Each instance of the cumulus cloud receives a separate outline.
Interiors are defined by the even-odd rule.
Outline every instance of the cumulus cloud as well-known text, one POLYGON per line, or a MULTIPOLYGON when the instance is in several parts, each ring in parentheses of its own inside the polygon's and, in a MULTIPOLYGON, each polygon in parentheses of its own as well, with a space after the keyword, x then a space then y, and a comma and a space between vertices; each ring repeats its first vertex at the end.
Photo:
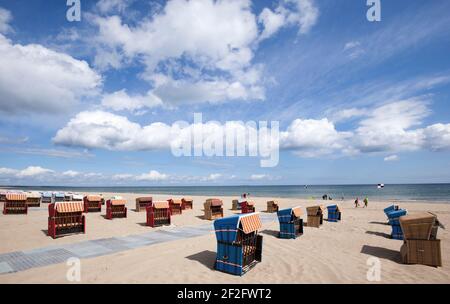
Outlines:
POLYGON ((151 108, 162 105, 162 100, 151 92, 146 95, 138 95, 130 96, 125 90, 121 90, 110 94, 106 94, 103 96, 101 104, 106 108, 109 108, 115 111, 127 110, 131 112, 137 112, 145 108, 151 108))
POLYGON ((102 13, 105 14, 113 12, 124 12, 127 7, 135 1, 133 0, 99 0, 96 5, 97 9, 102 13))
POLYGON ((260 37, 261 40, 271 37, 275 33, 284 26, 297 26, 299 34, 307 34, 317 22, 319 15, 319 10, 314 0, 280 0, 278 7, 273 11, 268 8, 264 8, 258 17, 258 21, 262 24, 264 28, 260 37))
POLYGON ((25 178, 30 178, 49 174, 54 173, 54 171, 49 169, 43 168, 39 166, 30 166, 26 168, 21 170, 20 170, 8 168, 0 168, 0 176, 6 177, 25 178))
MULTIPOLYGON (((420 149, 439 151, 450 149, 450 124, 437 123, 425 127, 421 127, 423 119, 430 113, 427 101, 415 98, 386 104, 359 112, 356 108, 352 111, 359 119, 354 129, 345 131, 337 129, 335 123, 326 118, 320 119, 296 119, 283 131, 279 133, 279 145, 281 149, 289 150, 302 157, 340 156, 382 152, 395 153, 403 151, 412 151, 420 149)), ((186 143, 192 143, 194 148, 200 145, 204 147, 213 147, 211 143, 223 143, 227 136, 233 134, 237 138, 241 138, 244 143, 244 149, 252 150, 257 144, 256 140, 243 140, 250 134, 254 133, 258 130, 257 125, 247 125, 240 122, 230 122, 223 124, 215 121, 182 125, 178 123, 171 125, 160 122, 156 122, 143 126, 130 120, 126 117, 102 111, 87 112, 80 113, 68 122, 66 126, 58 131, 53 139, 54 143, 67 146, 127 151, 152 150, 166 150, 179 147, 186 143), (193 142, 193 138, 202 138, 201 142, 193 142)), ((262 136, 265 146, 269 147, 270 136, 266 138, 262 136)))
POLYGON ((161 181, 166 180, 170 177, 166 174, 164 174, 159 172, 155 170, 152 170, 148 173, 146 173, 136 176, 136 180, 141 181, 161 181))
POLYGON ((12 15, 11 12, 1 7, 0 8, 0 34, 4 34, 12 31, 12 29, 9 23, 10 23, 12 19, 12 15))
POLYGON ((269 179, 270 177, 269 175, 263 174, 252 174, 250 177, 250 179, 255 181, 260 180, 269 179))
POLYGON ((84 61, 78 60, 66 54, 57 52, 36 44, 22 45, 13 43, 0 33, 0 111, 12 113, 35 112, 35 113, 58 112, 65 111, 78 102, 81 98, 94 95, 101 84, 101 77, 84 61))

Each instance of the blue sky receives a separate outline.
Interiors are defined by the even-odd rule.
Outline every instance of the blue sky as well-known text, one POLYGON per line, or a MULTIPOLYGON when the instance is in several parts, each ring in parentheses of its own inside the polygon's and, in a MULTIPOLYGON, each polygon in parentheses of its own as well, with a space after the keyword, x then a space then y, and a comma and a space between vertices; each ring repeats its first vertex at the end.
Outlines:
POLYGON ((450 182, 450 59, 450 3, 445 0, 427 1, 381 1, 381 22, 369 22, 366 17, 368 7, 365 0, 343 1, 299 0, 251 1, 176 0, 168 1, 117 0, 81 1, 81 22, 68 22, 66 1, 22 0, 0 2, 0 184, 29 185, 226 185, 253 184, 333 184, 450 182), (280 160, 276 167, 260 167, 260 157, 174 157, 170 148, 174 141, 183 139, 181 134, 170 131, 174 122, 182 120, 192 125, 194 113, 203 113, 204 131, 209 134, 222 129, 228 121, 278 121, 280 126, 280 160))

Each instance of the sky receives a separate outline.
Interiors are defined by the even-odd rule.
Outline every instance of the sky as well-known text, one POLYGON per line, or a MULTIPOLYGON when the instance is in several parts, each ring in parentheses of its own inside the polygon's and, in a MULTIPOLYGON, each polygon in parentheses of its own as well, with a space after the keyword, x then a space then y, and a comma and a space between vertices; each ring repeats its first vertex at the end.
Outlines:
MULTIPOLYGON (((342 1, 310 0, 182 0, 160 1, 138 0, 81 0, 81 21, 68 21, 66 0, 0 0, 0 185, 132 186, 312 184, 441 183, 450 183, 450 4, 447 0, 423 1, 417 0, 381 1, 381 21, 369 22, 366 12, 372 7, 364 0, 342 1), (193 136, 203 135, 197 144, 205 146, 209 138, 222 139, 228 127, 243 137, 262 128, 260 122, 267 122, 271 133, 278 123, 277 160, 275 166, 261 166, 261 149, 256 155, 230 156, 203 153, 199 156, 178 156, 172 148, 194 141, 193 136), (202 122, 194 121, 195 113, 202 114, 202 122)), ((247 152, 259 142, 242 140, 247 152)))

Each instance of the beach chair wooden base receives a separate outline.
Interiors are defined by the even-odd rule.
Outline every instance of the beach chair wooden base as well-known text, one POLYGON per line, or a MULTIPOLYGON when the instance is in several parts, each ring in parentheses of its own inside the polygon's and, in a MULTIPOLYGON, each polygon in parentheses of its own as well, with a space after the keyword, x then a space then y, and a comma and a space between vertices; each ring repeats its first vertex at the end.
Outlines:
POLYGON ((12 202, 8 201, 4 203, 3 215, 12 215, 27 214, 28 212, 28 207, 25 201, 23 202, 12 202))
POLYGON ((437 267, 442 267, 442 261, 440 240, 406 240, 402 246, 400 251, 402 258, 402 262, 406 264, 419 264, 437 267))
POLYGON ((86 232, 85 217, 84 215, 77 213, 73 214, 65 214, 64 216, 50 217, 48 219, 48 235, 54 239, 58 237, 68 236, 68 235, 84 233, 86 232))
POLYGON ((323 223, 323 217, 322 215, 316 216, 308 215, 307 220, 307 226, 310 227, 320 228, 320 227, 323 223))

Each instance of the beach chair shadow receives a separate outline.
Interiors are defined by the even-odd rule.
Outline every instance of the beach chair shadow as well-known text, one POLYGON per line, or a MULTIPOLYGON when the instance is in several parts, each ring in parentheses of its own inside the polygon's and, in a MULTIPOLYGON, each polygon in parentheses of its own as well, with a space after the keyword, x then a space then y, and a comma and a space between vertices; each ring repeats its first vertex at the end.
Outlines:
POLYGON ((263 230, 262 229, 261 233, 264 234, 276 237, 278 237, 279 233, 279 231, 267 229, 263 230))
POLYGON ((387 225, 389 225, 389 223, 385 222, 372 221, 368 223, 372 224, 387 225))
POLYGON ((211 250, 206 250, 186 257, 187 259, 199 262, 200 263, 209 269, 214 269, 214 266, 216 258, 216 252, 210 251, 211 250))
POLYGON ((202 220, 206 220, 205 216, 203 215, 200 215, 196 216, 196 217, 202 220))
POLYGON ((376 257, 382 259, 390 260, 399 264, 402 264, 401 259, 400 252, 396 250, 393 250, 381 247, 374 246, 364 245, 361 250, 361 254, 362 253, 376 257))
POLYGON ((45 233, 45 236, 48 236, 48 229, 41 229, 41 231, 44 235, 45 233))
POLYGON ((373 231, 366 231, 366 234, 368 234, 384 237, 390 239, 391 239, 391 238, 390 234, 385 233, 381 232, 373 231))

